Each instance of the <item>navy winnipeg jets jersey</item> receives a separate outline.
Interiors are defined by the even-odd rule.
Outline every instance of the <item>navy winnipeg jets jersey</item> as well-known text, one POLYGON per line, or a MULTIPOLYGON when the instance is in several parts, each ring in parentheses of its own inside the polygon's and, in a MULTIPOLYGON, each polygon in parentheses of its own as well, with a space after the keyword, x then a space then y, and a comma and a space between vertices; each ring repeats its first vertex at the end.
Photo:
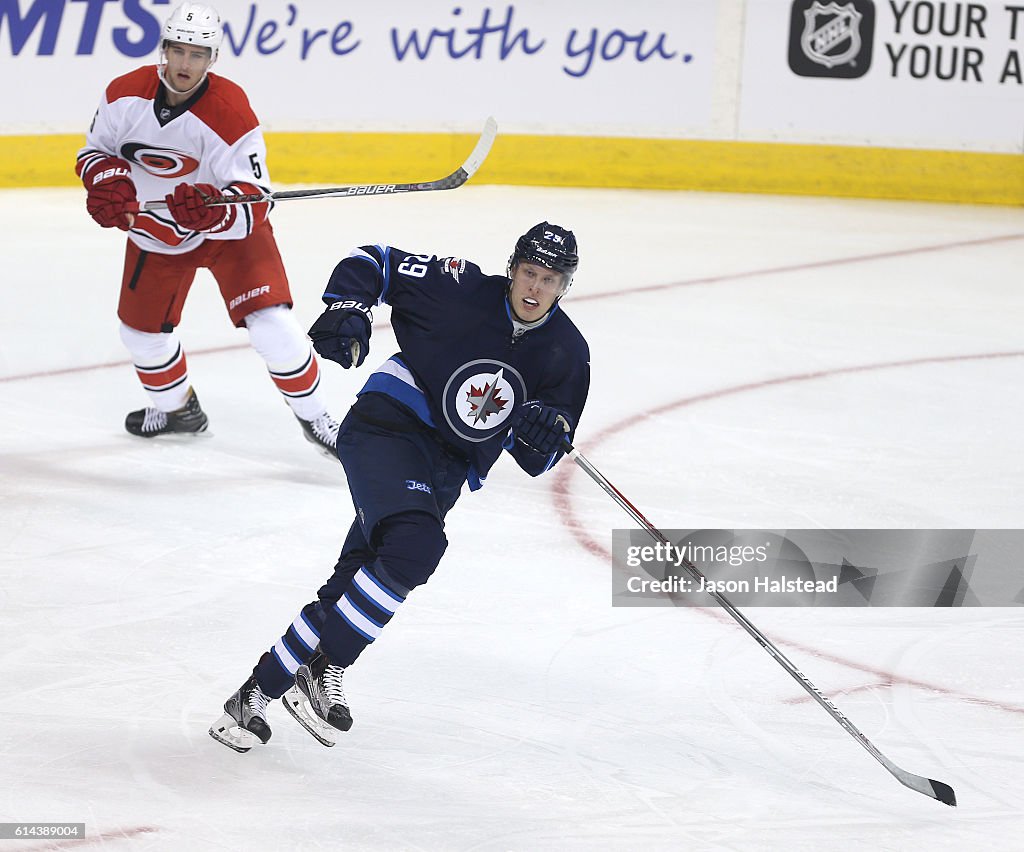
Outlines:
POLYGON ((583 335, 557 305, 543 320, 526 325, 513 316, 506 298, 507 277, 485 275, 477 265, 458 258, 413 254, 393 247, 377 245, 358 248, 336 266, 322 299, 328 304, 350 299, 367 306, 385 304, 391 306, 391 321, 401 350, 370 375, 360 393, 379 392, 395 398, 470 460, 469 487, 478 488, 503 449, 509 450, 521 467, 534 477, 553 466, 561 452, 546 457, 510 437, 509 431, 514 410, 525 401, 535 400, 563 411, 573 433, 579 422, 589 390, 589 350, 583 335))

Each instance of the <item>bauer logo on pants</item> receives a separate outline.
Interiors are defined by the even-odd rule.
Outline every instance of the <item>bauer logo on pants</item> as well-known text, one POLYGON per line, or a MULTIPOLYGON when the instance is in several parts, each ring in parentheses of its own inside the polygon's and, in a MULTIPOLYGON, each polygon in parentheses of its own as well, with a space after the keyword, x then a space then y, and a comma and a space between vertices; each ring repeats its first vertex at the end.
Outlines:
POLYGON ((509 428, 509 419, 516 406, 525 400, 525 384, 519 372, 509 365, 502 362, 488 359, 480 359, 468 363, 457 369, 448 380, 443 395, 444 412, 447 423, 457 435, 469 441, 482 442, 509 428))
POLYGON ((857 78, 863 76, 870 67, 873 49, 875 10, 873 0, 851 0, 823 3, 818 0, 795 0, 791 8, 788 55, 790 68, 797 75, 807 77, 857 78))

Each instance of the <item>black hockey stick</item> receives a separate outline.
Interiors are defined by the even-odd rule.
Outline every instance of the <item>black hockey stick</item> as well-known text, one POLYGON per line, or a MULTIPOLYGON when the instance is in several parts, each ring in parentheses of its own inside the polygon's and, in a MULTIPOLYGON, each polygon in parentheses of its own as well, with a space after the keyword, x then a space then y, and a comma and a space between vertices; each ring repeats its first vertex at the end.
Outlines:
MULTIPOLYGON (((494 117, 488 117, 475 147, 465 162, 451 174, 443 178, 426 182, 398 184, 372 184, 242 195, 209 197, 205 202, 206 206, 215 206, 231 204, 253 204, 257 203, 319 197, 344 197, 394 194, 455 189, 466 183, 482 164, 488 155, 496 137, 497 125, 494 117)), ((143 206, 144 211, 168 208, 164 200, 147 201, 143 206)))
MULTIPOLYGON (((910 788, 950 806, 957 806, 954 790, 945 783, 910 773, 897 766, 880 752, 854 724, 744 615, 722 593, 708 589, 709 594, 727 611, 800 685, 816 701, 858 742, 900 782, 910 788)), ((580 467, 637 523, 658 542, 665 545, 672 545, 661 531, 655 527, 567 440, 565 446, 567 454, 580 467)), ((705 575, 688 560, 683 559, 682 565, 693 581, 708 588, 705 575)))

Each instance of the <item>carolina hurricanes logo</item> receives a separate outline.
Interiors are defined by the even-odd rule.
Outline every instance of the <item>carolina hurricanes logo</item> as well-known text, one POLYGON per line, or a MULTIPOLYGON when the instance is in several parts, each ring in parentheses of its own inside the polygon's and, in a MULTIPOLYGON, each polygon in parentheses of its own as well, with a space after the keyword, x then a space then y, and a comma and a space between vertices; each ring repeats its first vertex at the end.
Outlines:
POLYGON ((123 158, 139 166, 152 175, 164 178, 177 178, 190 174, 198 169, 199 161, 186 153, 166 148, 155 148, 139 143, 128 142, 122 145, 120 153, 123 158))
POLYGON ((453 372, 445 387, 443 398, 445 419, 455 433, 466 440, 473 442, 482 442, 508 429, 508 422, 516 403, 526 400, 525 384, 517 369, 497 360, 481 359, 465 364, 453 372))

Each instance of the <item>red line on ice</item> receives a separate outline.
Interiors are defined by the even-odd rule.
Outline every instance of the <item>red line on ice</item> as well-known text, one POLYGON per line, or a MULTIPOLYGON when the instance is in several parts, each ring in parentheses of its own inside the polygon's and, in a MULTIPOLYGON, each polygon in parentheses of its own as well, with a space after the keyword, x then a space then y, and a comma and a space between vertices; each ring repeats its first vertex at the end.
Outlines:
POLYGON ((29 846, 19 845, 12 847, 12 852, 15 848, 19 852, 47 852, 51 850, 57 850, 73 848, 81 848, 123 839, 131 839, 144 835, 159 832, 158 828, 151 826, 140 826, 124 829, 108 831, 90 835, 88 825, 86 825, 86 836, 81 838, 59 839, 29 846))
MULTIPOLYGON (((1017 233, 967 240, 739 272, 600 293, 583 293, 573 298, 573 302, 625 297, 695 285, 721 283, 771 275, 883 260, 1024 239, 1024 234, 1017 233)), ((696 403, 779 385, 812 380, 844 374, 948 362, 1022 357, 1024 352, 1002 352, 982 354, 932 357, 832 369, 763 380, 708 392, 669 403, 647 412, 646 417, 651 417, 696 403)), ((592 538, 573 510, 569 492, 570 478, 576 467, 564 464, 556 469, 553 487, 555 502, 565 524, 581 546, 597 557, 610 561, 611 553, 592 538)), ((1024 713, 1024 708, 962 694, 939 686, 904 678, 824 654, 793 642, 782 643, 842 665, 872 673, 893 682, 905 683, 1016 713, 1024 713)), ((0 383, 60 376, 97 370, 129 367, 128 361, 116 361, 0 377, 0 383)), ((587 442, 588 450, 635 422, 635 417, 603 429, 587 442)), ((248 347, 247 343, 193 350, 188 353, 190 358, 239 350, 248 347)), ((699 612, 721 619, 727 618, 717 611, 695 608, 699 612)), ((138 833, 155 829, 134 829, 138 833)))
MULTIPOLYGON (((1024 357, 1024 351, 1001 352, 930 357, 837 368, 766 379, 711 391, 669 402, 648 411, 638 417, 634 415, 611 425, 591 436, 580 450, 590 451, 608 439, 621 434, 638 422, 698 403, 786 384, 815 380, 848 374, 890 369, 907 368, 933 364, 1024 357)), ((787 640, 777 640, 780 644, 837 664, 870 674, 881 679, 884 685, 902 684, 927 690, 1012 713, 1024 715, 1024 707, 962 693, 937 684, 911 678, 822 652, 818 649, 787 640)), ((564 462, 555 469, 552 489, 555 506, 568 530, 583 549, 610 564, 612 557, 611 551, 593 537, 575 511, 571 495, 571 484, 579 466, 564 462)), ((716 609, 693 607, 694 611, 717 620, 732 623, 730 617, 716 609)), ((811 700, 808 696, 793 701, 811 700)))
MULTIPOLYGON (((636 294, 661 291, 696 285, 722 283, 790 272, 795 272, 896 258, 961 248, 968 248, 1008 241, 1024 239, 1024 233, 1018 233, 894 250, 890 251, 751 270, 665 283, 599 293, 581 293, 572 297, 573 303, 612 298, 630 297, 636 294)), ((85 365, 4 376, 0 376, 0 383, 61 376, 97 370, 128 367, 130 363, 126 360, 85 365)), ((248 347, 248 342, 203 349, 188 350, 187 355, 191 358, 240 350, 248 347)), ((383 323, 375 325, 374 330, 381 330, 389 325, 383 323)))

